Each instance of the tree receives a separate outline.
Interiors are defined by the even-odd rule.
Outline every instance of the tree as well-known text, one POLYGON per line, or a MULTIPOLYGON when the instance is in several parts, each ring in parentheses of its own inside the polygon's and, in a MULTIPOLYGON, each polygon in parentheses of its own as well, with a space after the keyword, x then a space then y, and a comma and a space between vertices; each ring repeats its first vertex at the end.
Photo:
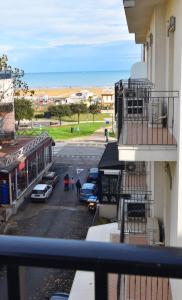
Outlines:
POLYGON ((23 95, 23 96, 28 94, 32 96, 34 94, 34 90, 29 90, 28 84, 21 79, 24 75, 24 71, 18 68, 12 68, 12 67, 8 65, 8 59, 7 55, 2 54, 4 55, 0 56, 0 71, 3 72, 4 75, 6 75, 5 78, 9 78, 13 80, 12 81, 7 87, 0 91, 0 103, 5 97, 9 90, 13 88, 13 92, 14 96, 19 96, 23 95))
POLYGON ((18 122, 18 127, 19 125, 21 120, 25 119, 30 120, 33 118, 34 112, 34 108, 33 110, 31 101, 28 100, 24 98, 19 98, 21 99, 15 99, 14 106, 15 104, 15 118, 18 122))
POLYGON ((68 105, 64 105, 60 104, 61 105, 51 105, 48 109, 48 110, 51 114, 53 116, 57 117, 59 119, 60 125, 61 127, 62 117, 67 116, 69 116, 71 113, 70 107, 68 105))
POLYGON ((80 103, 74 103, 70 105, 71 110, 72 114, 77 114, 78 126, 80 122, 80 114, 83 113, 87 113, 88 111, 87 105, 82 102, 80 103))
POLYGON ((91 104, 89 107, 89 111, 93 116, 93 123, 95 120, 95 115, 99 113, 100 113, 101 109, 100 108, 97 104, 91 104))
POLYGON ((90 105, 91 105, 93 100, 93 96, 89 96, 88 99, 90 105))

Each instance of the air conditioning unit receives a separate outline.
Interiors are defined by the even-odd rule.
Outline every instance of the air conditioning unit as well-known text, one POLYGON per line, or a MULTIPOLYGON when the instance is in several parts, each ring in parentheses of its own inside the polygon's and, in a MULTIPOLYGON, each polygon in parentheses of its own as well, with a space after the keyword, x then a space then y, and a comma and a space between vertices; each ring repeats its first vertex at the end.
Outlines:
POLYGON ((147 225, 146 230, 147 228, 147 234, 148 244, 150 245, 154 245, 159 243, 160 241, 160 232, 158 219, 155 217, 148 217, 147 220, 147 225))
POLYGON ((163 102, 161 98, 161 100, 157 98, 149 101, 149 106, 148 110, 149 118, 149 124, 152 125, 162 125, 163 121, 163 102))
POLYGON ((136 173, 139 174, 145 174, 146 172, 146 167, 145 162, 126 162, 125 167, 126 172, 128 172, 130 174, 136 173))
POLYGON ((145 197, 145 194, 130 194, 130 197, 125 198, 125 218, 128 219, 143 219, 147 218, 147 205, 145 197))

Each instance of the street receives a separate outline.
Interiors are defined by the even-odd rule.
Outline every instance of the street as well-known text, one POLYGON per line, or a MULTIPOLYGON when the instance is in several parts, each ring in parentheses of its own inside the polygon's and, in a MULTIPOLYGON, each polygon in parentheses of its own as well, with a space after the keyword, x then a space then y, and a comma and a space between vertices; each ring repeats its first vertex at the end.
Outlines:
MULTIPOLYGON (((83 184, 90 167, 96 167, 101 157, 104 150, 103 145, 85 145, 62 143, 58 143, 54 150, 54 163, 52 169, 58 173, 59 177, 59 182, 53 192, 47 203, 28 203, 25 209, 21 211, 10 220, 10 223, 17 223, 17 235, 28 236, 70 239, 85 239, 88 229, 91 225, 93 216, 88 211, 86 205, 80 205, 76 195, 76 189, 67 192, 63 190, 63 176, 67 173, 76 180, 79 178, 83 184)), ((51 295, 52 291, 61 291, 69 293, 74 275, 73 271, 33 268, 23 268, 21 277, 22 283, 22 293, 25 300, 42 300, 51 295)), ((1 288, 0 300, 6 300, 7 296, 4 288, 5 284, 5 271, 1 273, 0 290, 1 288)))

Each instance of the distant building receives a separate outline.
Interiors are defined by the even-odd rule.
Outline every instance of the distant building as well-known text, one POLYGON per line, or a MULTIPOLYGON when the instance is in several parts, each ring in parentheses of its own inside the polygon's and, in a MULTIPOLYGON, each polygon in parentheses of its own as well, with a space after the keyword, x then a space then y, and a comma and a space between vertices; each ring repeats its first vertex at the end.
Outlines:
POLYGON ((41 135, 36 137, 16 137, 15 130, 14 100, 13 97, 13 85, 11 76, 5 78, 0 72, 0 211, 2 206, 5 211, 5 218, 7 219, 19 206, 24 200, 44 172, 49 169, 52 163, 52 140, 46 132, 41 135))
POLYGON ((104 107, 112 109, 114 108, 114 93, 113 89, 106 89, 102 91, 101 98, 101 103, 102 107, 104 107))

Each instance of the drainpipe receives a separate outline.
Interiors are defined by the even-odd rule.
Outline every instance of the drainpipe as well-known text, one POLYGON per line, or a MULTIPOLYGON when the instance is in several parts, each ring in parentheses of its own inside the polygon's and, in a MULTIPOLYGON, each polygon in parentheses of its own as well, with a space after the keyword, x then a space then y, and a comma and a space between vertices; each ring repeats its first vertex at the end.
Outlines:
POLYGON ((8 180, 9 178, 8 182, 9 180, 9 197, 10 205, 12 205, 12 195, 11 182, 11 173, 8 174, 8 180))

